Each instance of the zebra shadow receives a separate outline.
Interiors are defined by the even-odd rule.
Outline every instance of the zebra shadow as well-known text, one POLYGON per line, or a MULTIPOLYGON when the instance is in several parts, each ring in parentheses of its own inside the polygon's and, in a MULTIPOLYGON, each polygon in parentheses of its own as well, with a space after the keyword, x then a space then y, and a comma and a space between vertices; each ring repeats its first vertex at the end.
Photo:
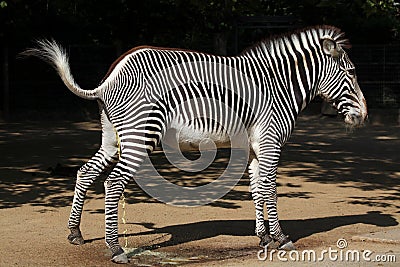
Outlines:
MULTIPOLYGON (((158 228, 152 223, 129 223, 142 226, 148 229, 148 231, 137 233, 127 234, 126 237, 142 236, 159 234, 171 236, 169 240, 143 246, 139 249, 146 249, 148 250, 178 245, 194 241, 215 237, 222 235, 235 236, 254 236, 255 220, 210 220, 184 224, 172 225, 158 228)), ((317 233, 326 232, 336 228, 360 223, 382 227, 396 226, 399 223, 390 215, 374 211, 364 214, 354 215, 336 216, 297 220, 281 220, 282 229, 290 234, 290 238, 294 241, 307 237, 317 233)), ((104 238, 97 238, 86 240, 87 244, 104 238)))

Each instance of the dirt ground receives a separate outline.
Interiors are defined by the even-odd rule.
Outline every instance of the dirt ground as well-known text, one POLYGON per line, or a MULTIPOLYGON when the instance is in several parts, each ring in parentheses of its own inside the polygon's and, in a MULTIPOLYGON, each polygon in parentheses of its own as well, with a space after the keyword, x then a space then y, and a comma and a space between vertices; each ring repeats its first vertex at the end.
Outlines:
MULTIPOLYGON (((278 203, 281 225, 300 251, 312 249, 319 252, 330 247, 338 249, 336 242, 339 238, 347 240, 347 249, 363 251, 370 250, 376 255, 396 255, 397 265, 400 260, 400 244, 390 243, 363 242, 354 237, 367 233, 396 229, 400 221, 400 127, 394 123, 372 123, 363 128, 349 131, 335 118, 320 117, 315 114, 300 117, 295 132, 283 151, 278 174, 278 203)), ((73 192, 75 171, 98 149, 100 137, 98 122, 82 122, 58 121, 54 122, 34 122, 0 123, 0 266, 115 266, 110 260, 110 254, 104 243, 104 199, 103 180, 96 182, 88 193, 81 226, 86 243, 81 246, 70 245, 66 238, 68 234, 67 223, 73 192)), ((234 189, 223 198, 206 206, 187 208, 170 206, 159 202, 148 196, 134 183, 130 184, 125 193, 126 201, 125 212, 126 224, 120 222, 121 244, 127 243, 127 250, 131 258, 130 266, 273 266, 312 265, 397 266, 392 262, 346 262, 327 260, 320 262, 284 262, 275 257, 261 261, 256 257, 259 251, 258 238, 254 236, 254 208, 248 189, 248 177, 246 173, 234 189)), ((161 153, 155 153, 152 159, 164 175, 177 184, 196 185, 202 181, 215 178, 227 159, 221 153, 219 161, 203 172, 190 174, 182 172, 168 165, 161 153)), ((121 203, 120 208, 121 218, 123 213, 121 203)))

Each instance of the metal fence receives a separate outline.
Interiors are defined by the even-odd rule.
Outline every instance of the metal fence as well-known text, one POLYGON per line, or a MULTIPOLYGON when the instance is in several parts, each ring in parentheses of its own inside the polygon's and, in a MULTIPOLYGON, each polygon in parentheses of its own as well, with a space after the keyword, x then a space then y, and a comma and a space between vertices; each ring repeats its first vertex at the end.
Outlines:
POLYGON ((370 107, 379 108, 400 108, 400 45, 353 45, 352 49, 349 52, 351 58, 355 64, 359 83, 361 88, 364 93, 370 107))

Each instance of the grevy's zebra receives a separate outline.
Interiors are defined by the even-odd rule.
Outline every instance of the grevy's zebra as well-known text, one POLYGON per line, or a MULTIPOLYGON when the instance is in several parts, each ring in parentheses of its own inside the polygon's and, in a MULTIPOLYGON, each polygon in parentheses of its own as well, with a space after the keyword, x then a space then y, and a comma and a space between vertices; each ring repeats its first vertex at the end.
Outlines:
POLYGON ((98 152, 78 171, 74 199, 68 225, 71 232, 68 238, 72 244, 84 243, 79 227, 85 194, 89 186, 105 168, 118 161, 105 182, 105 204, 106 243, 113 253, 113 262, 126 263, 128 259, 118 242, 118 201, 125 187, 149 152, 153 150, 170 127, 181 130, 180 142, 199 143, 205 136, 223 144, 229 135, 234 135, 241 124, 246 128, 250 147, 254 155, 249 167, 252 194, 256 210, 256 235, 260 237, 262 246, 277 241, 282 249, 294 249, 293 243, 283 233, 279 224, 277 211, 276 174, 281 148, 291 134, 298 114, 318 94, 332 102, 345 117, 345 122, 354 126, 362 125, 367 113, 365 100, 357 82, 353 65, 344 50, 349 44, 340 30, 331 26, 318 26, 262 41, 235 57, 222 57, 191 51, 143 46, 132 49, 115 61, 101 84, 93 90, 83 90, 75 82, 71 74, 67 56, 63 49, 54 41, 38 41, 39 48, 27 50, 24 54, 37 56, 50 62, 58 72, 67 87, 78 96, 88 99, 96 99, 100 107, 102 130, 102 144, 98 152), (268 210, 269 232, 264 227, 264 202, 268 210), (117 160, 117 140, 116 131, 120 140, 121 155, 117 160), (201 118, 194 115, 202 112, 201 118))

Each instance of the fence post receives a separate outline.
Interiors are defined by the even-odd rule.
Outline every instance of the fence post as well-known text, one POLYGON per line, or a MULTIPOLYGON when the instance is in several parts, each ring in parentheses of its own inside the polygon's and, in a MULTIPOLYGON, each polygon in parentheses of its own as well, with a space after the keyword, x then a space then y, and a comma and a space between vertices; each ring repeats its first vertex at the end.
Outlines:
POLYGON ((6 120, 10 119, 9 118, 9 103, 10 99, 9 94, 9 71, 8 54, 9 54, 7 42, 4 42, 3 51, 3 78, 3 118, 6 120))

